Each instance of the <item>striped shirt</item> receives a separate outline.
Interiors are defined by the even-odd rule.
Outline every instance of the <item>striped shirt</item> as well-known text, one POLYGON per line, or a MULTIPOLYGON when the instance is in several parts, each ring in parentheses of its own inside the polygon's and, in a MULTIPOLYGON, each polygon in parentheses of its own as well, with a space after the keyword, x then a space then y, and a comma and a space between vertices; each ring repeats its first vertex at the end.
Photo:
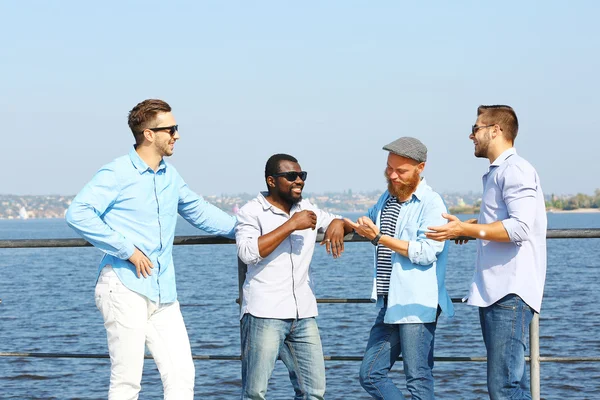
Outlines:
MULTIPOLYGON (((377 285, 377 295, 387 295, 389 289, 390 277, 392 269, 391 260, 392 250, 378 243, 377 248, 377 275, 376 279, 377 285)), ((395 237, 395 230, 400 211, 403 204, 395 197, 391 196, 386 203, 381 213, 380 226, 380 232, 384 235, 395 237)))

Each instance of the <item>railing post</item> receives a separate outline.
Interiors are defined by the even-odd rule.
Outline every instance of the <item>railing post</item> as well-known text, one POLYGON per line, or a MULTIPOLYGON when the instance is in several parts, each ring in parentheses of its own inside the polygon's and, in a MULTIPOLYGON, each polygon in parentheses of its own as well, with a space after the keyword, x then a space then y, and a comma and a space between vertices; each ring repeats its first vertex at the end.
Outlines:
MULTIPOLYGON (((240 311, 241 313, 241 309, 243 302, 243 286, 245 279, 247 270, 247 266, 239 257, 237 258, 238 262, 238 287, 239 293, 238 295, 240 311)), ((241 319, 240 321, 240 346, 241 344, 241 319)))
POLYGON ((540 375, 540 365, 539 320, 539 314, 534 312, 534 315, 530 324, 530 380, 532 400, 540 400, 541 393, 540 386, 541 388, 540 375))

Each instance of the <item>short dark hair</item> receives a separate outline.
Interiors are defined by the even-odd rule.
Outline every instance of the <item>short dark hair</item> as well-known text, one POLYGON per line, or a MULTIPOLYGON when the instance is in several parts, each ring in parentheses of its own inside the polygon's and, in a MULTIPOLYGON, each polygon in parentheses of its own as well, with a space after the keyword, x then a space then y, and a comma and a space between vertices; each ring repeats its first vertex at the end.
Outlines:
POLYGON ((518 120, 515 112, 512 107, 505 105, 482 105, 478 107, 477 115, 481 118, 481 122, 485 125, 499 124, 505 138, 514 143, 516 137, 518 132, 518 120))
MULTIPOLYGON (((299 161, 294 157, 288 154, 278 153, 280 154, 275 154, 270 157, 267 161, 265 168, 265 183, 268 177, 280 172, 280 161, 289 161, 297 163, 299 161)), ((267 185, 267 189, 270 190, 268 184, 267 185)))
POLYGON ((153 123, 155 118, 158 113, 171 111, 171 106, 164 101, 157 99, 148 99, 139 103, 129 112, 128 119, 128 124, 138 145, 142 143, 144 137, 143 132, 144 130, 149 128, 151 123, 153 123))

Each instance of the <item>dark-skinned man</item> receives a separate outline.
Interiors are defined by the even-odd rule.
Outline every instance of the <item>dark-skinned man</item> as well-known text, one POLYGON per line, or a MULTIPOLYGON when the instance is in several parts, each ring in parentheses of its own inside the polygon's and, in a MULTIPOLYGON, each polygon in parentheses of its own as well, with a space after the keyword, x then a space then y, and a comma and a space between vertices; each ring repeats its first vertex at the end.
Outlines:
POLYGON ((318 313, 310 267, 318 230, 325 229, 324 239, 321 243, 334 258, 340 257, 344 249, 343 236, 353 230, 340 217, 321 210, 302 197, 302 192, 307 175, 300 167, 296 158, 286 154, 275 154, 266 162, 265 177, 268 191, 260 194, 241 208, 238 214, 238 224, 236 228, 236 239, 239 258, 249 266, 243 288, 243 299, 241 313, 242 367, 242 399, 265 399, 268 383, 278 357, 282 359, 288 370, 295 393, 295 399, 323 399, 325 391, 325 368, 319 332, 315 317, 318 313))

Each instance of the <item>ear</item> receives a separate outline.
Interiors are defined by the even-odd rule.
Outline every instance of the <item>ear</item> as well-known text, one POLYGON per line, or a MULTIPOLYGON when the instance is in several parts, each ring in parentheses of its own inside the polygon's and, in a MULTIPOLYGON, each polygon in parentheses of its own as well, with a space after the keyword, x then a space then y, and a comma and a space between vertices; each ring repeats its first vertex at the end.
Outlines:
POLYGON ((151 143, 154 142, 155 134, 155 132, 149 129, 145 129, 143 132, 146 141, 147 141, 151 143))
POLYGON ((497 124, 495 124, 491 133, 493 139, 494 138, 495 138, 500 135, 500 136, 502 135, 502 131, 499 125, 497 124))
POLYGON ((273 188, 275 187, 275 180, 272 176, 268 176, 270 177, 267 177, 267 183, 268 187, 273 188))
POLYGON ((420 175, 423 171, 425 166, 425 162, 422 162, 417 165, 417 170, 420 175))

